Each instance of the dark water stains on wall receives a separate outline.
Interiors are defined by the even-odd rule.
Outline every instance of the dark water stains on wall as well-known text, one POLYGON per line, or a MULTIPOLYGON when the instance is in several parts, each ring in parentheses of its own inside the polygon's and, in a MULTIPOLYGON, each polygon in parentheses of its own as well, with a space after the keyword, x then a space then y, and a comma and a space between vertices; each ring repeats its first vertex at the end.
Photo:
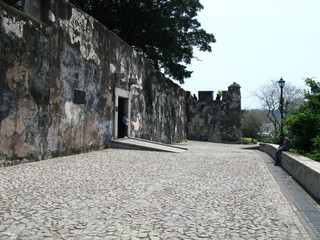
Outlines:
POLYGON ((150 64, 122 40, 94 19, 63 0, 54 0, 50 1, 38 1, 41 14, 29 12, 28 16, 0 2, 0 99, 0 158, 10 161, 14 159, 25 159, 36 160, 99 149, 110 145, 111 139, 116 137, 116 120, 119 116, 115 88, 129 94, 125 101, 130 113, 130 136, 168 143, 186 140, 187 136, 197 136, 196 139, 209 140, 237 140, 239 136, 239 126, 237 122, 240 103, 240 88, 235 87, 224 92, 223 100, 215 103, 214 101, 204 102, 191 101, 186 92, 179 86, 154 69, 150 64), (236 119, 230 123, 230 118, 236 119))

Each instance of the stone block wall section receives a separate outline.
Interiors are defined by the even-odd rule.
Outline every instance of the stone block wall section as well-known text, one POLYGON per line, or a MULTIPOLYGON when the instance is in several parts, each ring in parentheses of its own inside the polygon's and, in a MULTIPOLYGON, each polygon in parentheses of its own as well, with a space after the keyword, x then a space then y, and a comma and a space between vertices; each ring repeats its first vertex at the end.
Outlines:
MULTIPOLYGON (((191 124, 197 124, 196 120, 187 118, 187 107, 197 106, 197 102, 190 104, 190 96, 179 86, 154 69, 148 61, 140 56, 126 43, 93 18, 63 0, 33 0, 28 8, 30 12, 24 13, 12 8, 0 1, 0 151, 0 160, 5 161, 10 160, 15 161, 38 160, 88 151, 110 146, 111 139, 122 138, 123 132, 121 120, 126 112, 129 116, 128 136, 167 143, 185 141, 188 129, 194 129, 191 124)), ((233 111, 223 111, 222 121, 216 118, 217 125, 209 131, 200 134, 211 134, 213 137, 202 137, 218 141, 225 138, 219 134, 239 135, 240 128, 229 120, 225 123, 225 118, 241 116, 235 113, 233 104, 240 100, 237 89, 233 88, 225 93, 225 101, 218 103, 233 111), (231 100, 237 95, 236 101, 231 100), (213 129, 218 131, 213 133, 213 129)))
POLYGON ((213 91, 199 91, 199 101, 194 99, 188 98, 187 105, 187 138, 191 140, 221 142, 234 142, 240 143, 242 134, 241 127, 241 98, 240 85, 234 83, 228 87, 228 91, 223 91, 221 100, 214 100, 213 95, 214 97, 213 91))
MULTIPOLYGON (((300 155, 292 152, 282 152, 281 157, 281 165, 284 170, 290 175, 320 203, 320 162, 318 162, 300 155)), ((269 155, 274 159, 275 152, 277 148, 277 145, 261 143, 260 142, 259 149, 269 155)))
POLYGON ((0 141, 0 157, 8 159, 30 158, 34 160, 98 149, 109 144, 111 139, 121 135, 121 119, 125 112, 129 113, 130 123, 129 135, 167 143, 185 140, 185 107, 185 92, 176 84, 154 69, 151 64, 140 56, 122 40, 90 16, 62 0, 52 0, 50 1, 40 1, 42 16, 30 16, 8 6, 0 1, 0 92, 1 96, 0 141))

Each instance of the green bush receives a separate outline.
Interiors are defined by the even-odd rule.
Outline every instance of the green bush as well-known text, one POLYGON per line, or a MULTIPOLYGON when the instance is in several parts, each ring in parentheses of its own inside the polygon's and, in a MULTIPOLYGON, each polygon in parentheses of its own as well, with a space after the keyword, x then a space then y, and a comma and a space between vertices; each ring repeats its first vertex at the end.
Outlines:
POLYGON ((297 148, 303 151, 308 152, 312 151, 314 149, 315 145, 314 141, 317 139, 317 134, 320 138, 319 130, 315 129, 318 127, 320 119, 319 115, 317 116, 314 114, 309 114, 302 112, 296 112, 296 113, 289 115, 286 121, 286 128, 290 137, 292 141, 293 147, 297 148))
POLYGON ((311 152, 307 152, 292 148, 291 147, 290 151, 294 152, 309 158, 320 162, 320 152, 319 150, 315 150, 311 152))
POLYGON ((320 161, 320 83, 313 80, 314 79, 307 78, 305 81, 308 86, 310 87, 310 91, 305 91, 305 97, 306 101, 294 112, 288 116, 285 122, 287 132, 292 142, 293 148, 297 149, 299 153, 304 155, 315 160, 320 161))
POLYGON ((306 153, 305 156, 312 159, 320 162, 320 151, 318 150, 316 150, 309 153, 306 153))
POLYGON ((257 140, 252 138, 245 138, 243 137, 241 141, 242 144, 256 144, 257 142, 257 140))

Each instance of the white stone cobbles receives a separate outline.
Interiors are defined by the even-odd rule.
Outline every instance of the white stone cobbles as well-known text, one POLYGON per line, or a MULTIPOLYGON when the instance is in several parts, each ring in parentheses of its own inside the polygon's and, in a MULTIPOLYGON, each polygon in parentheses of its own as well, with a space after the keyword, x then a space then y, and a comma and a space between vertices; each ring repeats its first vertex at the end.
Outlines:
POLYGON ((287 199, 260 156, 255 151, 242 149, 240 145, 232 145, 196 142, 187 142, 182 145, 190 149, 182 153, 168 153, 111 149, 19 165, 0 169, 0 239, 116 239, 132 240, 197 239, 314 239, 296 213, 295 206, 287 199))

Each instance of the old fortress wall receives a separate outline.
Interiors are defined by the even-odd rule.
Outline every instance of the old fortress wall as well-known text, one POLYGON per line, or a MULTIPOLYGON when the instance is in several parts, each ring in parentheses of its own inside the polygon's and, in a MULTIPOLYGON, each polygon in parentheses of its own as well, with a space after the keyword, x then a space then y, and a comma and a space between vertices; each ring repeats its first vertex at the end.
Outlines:
MULTIPOLYGON (((167 143, 178 142, 188 139, 233 142, 239 142, 241 137, 240 114, 240 86, 235 83, 230 86, 228 90, 223 92, 222 100, 215 100, 211 97, 195 100, 179 86, 154 69, 150 63, 139 55, 121 39, 90 16, 63 0, 39 1, 38 11, 24 13, 10 7, 0 1, 0 154, 0 159, 7 161, 26 158, 36 160, 99 149, 110 145, 110 140, 122 137, 120 121, 125 112, 129 114, 129 137, 142 138, 167 143)), ((199 98, 207 93, 200 92, 199 98)))

